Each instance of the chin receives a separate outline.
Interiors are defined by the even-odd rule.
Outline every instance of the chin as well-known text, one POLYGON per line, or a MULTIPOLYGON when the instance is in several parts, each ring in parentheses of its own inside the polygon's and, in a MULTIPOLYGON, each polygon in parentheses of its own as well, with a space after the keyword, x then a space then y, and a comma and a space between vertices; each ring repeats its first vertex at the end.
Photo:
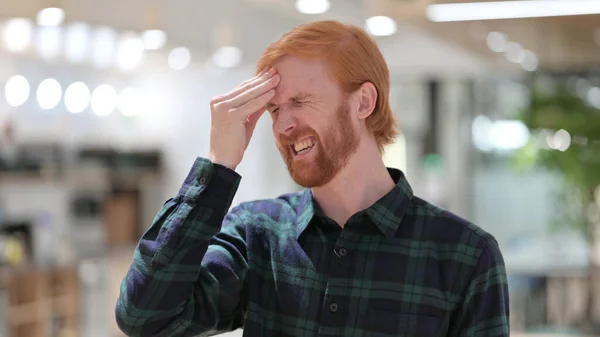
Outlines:
POLYGON ((318 181, 312 177, 301 176, 295 175, 291 175, 292 179, 294 180, 296 184, 305 188, 312 188, 322 186, 318 181))
POLYGON ((320 169, 320 166, 313 162, 309 164, 288 166, 288 170, 292 179, 299 185, 306 188, 311 188, 320 187, 327 184, 332 180, 333 176, 324 170, 320 169))
POLYGON ((336 165, 329 160, 323 155, 324 151, 320 146, 315 146, 308 152, 304 154, 299 154, 293 151, 292 147, 278 144, 278 148, 287 167, 289 174, 296 184, 306 188, 311 188, 323 186, 331 181, 337 172, 336 165))

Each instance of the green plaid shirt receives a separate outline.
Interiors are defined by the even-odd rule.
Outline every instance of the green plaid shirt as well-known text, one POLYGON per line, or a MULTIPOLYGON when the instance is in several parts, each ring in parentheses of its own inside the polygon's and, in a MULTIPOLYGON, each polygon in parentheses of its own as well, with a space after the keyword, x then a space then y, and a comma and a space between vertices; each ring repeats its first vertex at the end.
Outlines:
POLYGON ((396 183, 395 188, 369 208, 353 215, 343 229, 322 214, 309 189, 272 199, 243 203, 228 212, 241 178, 236 172, 199 157, 177 196, 167 201, 136 248, 133 262, 122 284, 116 311, 117 324, 128 336, 189 336, 217 334, 243 327, 245 336, 257 337, 278 336, 408 337, 459 336, 509 336, 509 307, 505 266, 496 241, 492 236, 474 225, 415 196, 402 173, 392 169, 388 170, 396 183))

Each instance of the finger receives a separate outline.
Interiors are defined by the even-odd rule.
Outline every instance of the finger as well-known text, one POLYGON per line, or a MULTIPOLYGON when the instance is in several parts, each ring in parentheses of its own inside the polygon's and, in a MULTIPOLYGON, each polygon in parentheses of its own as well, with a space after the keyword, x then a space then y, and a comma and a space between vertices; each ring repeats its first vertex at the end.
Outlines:
POLYGON ((267 71, 271 70, 271 68, 267 68, 257 74, 253 77, 244 81, 233 89, 236 90, 245 86, 252 82, 256 81, 257 80, 267 73, 267 71))
POLYGON ((266 104, 275 96, 275 91, 276 90, 272 89, 236 108, 231 110, 231 113, 239 115, 243 120, 247 120, 251 115, 261 109, 264 112, 266 104))
POLYGON ((235 108, 239 107, 273 89, 278 85, 281 77, 277 74, 276 75, 261 83, 241 93, 235 97, 227 101, 227 102, 231 107, 235 108))
POLYGON ((254 87, 274 76, 276 72, 274 68, 271 68, 264 71, 260 74, 254 77, 243 82, 232 90, 224 95, 221 96, 214 100, 214 103, 218 103, 229 100, 237 96, 245 91, 254 87))
POLYGON ((218 96, 212 99, 212 103, 215 104, 220 103, 224 101, 232 98, 236 96, 240 93, 246 88, 256 85, 262 77, 265 81, 268 77, 267 72, 272 68, 267 68, 260 73, 255 76, 251 78, 246 80, 234 88, 229 92, 223 95, 218 96))

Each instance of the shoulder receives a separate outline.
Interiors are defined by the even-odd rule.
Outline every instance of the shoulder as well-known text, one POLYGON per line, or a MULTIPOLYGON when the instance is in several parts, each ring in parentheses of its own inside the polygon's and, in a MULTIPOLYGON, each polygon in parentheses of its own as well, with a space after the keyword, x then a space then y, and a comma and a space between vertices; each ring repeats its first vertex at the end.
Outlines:
POLYGON ((413 227, 422 226, 420 242, 434 251, 437 268, 447 281, 446 285, 455 293, 464 295, 470 291, 475 291, 471 287, 477 284, 485 285, 494 284, 501 288, 506 285, 506 273, 504 260, 498 242, 492 234, 471 222, 449 211, 414 196, 411 208, 407 213, 409 221, 414 221, 413 227))
POLYGON ((436 245, 441 252, 445 252, 467 264, 475 268, 477 264, 485 262, 495 264, 504 264, 498 243, 492 234, 473 223, 449 211, 437 206, 417 197, 413 197, 411 208, 408 213, 408 218, 415 222, 415 224, 421 223, 423 239, 436 245))
POLYGON ((247 226, 252 224, 259 223, 264 226, 270 223, 274 224, 291 223, 295 221, 297 214, 297 207, 304 192, 295 192, 281 195, 275 198, 263 199, 243 202, 232 208, 230 212, 240 218, 247 226))

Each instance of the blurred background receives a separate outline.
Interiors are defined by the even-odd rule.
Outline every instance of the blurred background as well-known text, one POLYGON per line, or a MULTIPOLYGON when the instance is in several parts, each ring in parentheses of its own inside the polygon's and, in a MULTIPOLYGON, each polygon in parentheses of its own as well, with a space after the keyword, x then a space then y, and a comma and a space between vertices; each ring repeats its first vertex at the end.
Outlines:
MULTIPOLYGON (((196 157, 208 155, 209 98, 226 91, 254 74, 254 64, 268 44, 296 25, 314 20, 335 19, 365 27, 375 38, 389 64, 392 78, 391 103, 403 134, 384 152, 387 164, 404 170, 416 194, 475 223, 496 236, 506 260, 511 292, 511 325, 515 335, 600 336, 600 283, 597 279, 600 251, 597 234, 600 215, 600 0, 503 1, 498 3, 436 0, 223 0, 219 1, 159 0, 0 0, 0 336, 120 336, 113 317, 119 284, 130 263, 135 244, 165 200, 175 194, 196 157)), ((268 118, 262 118, 239 171, 244 177, 234 202, 274 196, 300 188, 292 182, 274 144, 268 118)))

